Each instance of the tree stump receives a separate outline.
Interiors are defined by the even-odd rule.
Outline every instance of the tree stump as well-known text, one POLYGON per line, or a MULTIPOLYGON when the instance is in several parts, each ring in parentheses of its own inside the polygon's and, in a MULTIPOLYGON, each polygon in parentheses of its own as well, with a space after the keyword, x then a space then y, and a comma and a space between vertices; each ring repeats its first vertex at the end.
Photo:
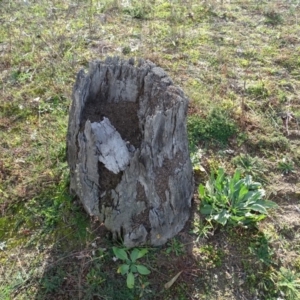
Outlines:
POLYGON ((189 155, 186 122, 188 100, 180 88, 174 86, 171 80, 162 69, 149 61, 139 61, 138 65, 134 67, 134 60, 124 61, 117 58, 109 58, 102 62, 92 62, 87 75, 82 69, 79 73, 73 90, 72 103, 69 115, 67 142, 68 163, 70 168, 70 190, 73 195, 77 195, 88 213, 98 218, 113 233, 113 237, 122 240, 127 248, 146 244, 156 246, 161 245, 178 233, 188 220, 194 186, 192 168, 189 155))

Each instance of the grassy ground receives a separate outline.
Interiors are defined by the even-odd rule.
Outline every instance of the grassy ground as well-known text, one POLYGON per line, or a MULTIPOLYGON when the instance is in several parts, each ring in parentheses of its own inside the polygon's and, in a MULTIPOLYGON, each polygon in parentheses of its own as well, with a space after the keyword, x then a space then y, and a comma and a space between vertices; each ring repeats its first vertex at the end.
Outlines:
POLYGON ((164 0, 140 1, 103 0, 77 1, 62 0, 18 1, 1 0, 0 5, 0 129, 0 299, 300 299, 300 186, 299 181, 300 159, 298 122, 300 118, 300 8, 299 1, 225 1, 168 1, 164 0), (268 198, 280 205, 255 229, 222 227, 212 228, 198 212, 199 200, 195 194, 191 218, 185 229, 165 246, 157 249, 151 249, 142 261, 151 271, 150 275, 137 277, 134 290, 126 288, 126 279, 116 272, 120 261, 114 262, 110 236, 101 225, 89 219, 79 204, 68 196, 68 172, 65 153, 66 128, 72 88, 78 69, 87 67, 89 61, 115 55, 149 59, 165 69, 177 85, 181 86, 190 99, 188 126, 196 183, 207 181, 209 173, 215 172, 221 165, 230 175, 237 167, 264 184, 268 198), (287 132, 280 117, 287 113, 294 114, 287 132), (165 289, 164 284, 183 271, 171 288, 165 289))

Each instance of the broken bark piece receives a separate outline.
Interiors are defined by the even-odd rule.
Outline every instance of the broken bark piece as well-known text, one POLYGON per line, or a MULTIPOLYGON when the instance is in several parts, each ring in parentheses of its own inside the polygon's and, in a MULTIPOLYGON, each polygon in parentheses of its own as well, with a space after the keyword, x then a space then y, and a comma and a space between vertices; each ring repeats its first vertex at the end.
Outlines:
POLYGON ((123 240, 125 246, 130 247, 148 244, 155 246, 161 245, 178 233, 184 226, 189 217, 189 213, 194 186, 192 168, 189 155, 186 122, 188 101, 181 89, 175 86, 163 70, 151 62, 141 60, 136 67, 133 60, 125 61, 115 58, 109 58, 102 62, 91 62, 88 74, 80 70, 73 90, 72 103, 69 115, 69 122, 67 138, 68 163, 70 168, 70 190, 72 194, 78 196, 84 207, 90 215, 98 217, 113 234, 114 238, 123 240))

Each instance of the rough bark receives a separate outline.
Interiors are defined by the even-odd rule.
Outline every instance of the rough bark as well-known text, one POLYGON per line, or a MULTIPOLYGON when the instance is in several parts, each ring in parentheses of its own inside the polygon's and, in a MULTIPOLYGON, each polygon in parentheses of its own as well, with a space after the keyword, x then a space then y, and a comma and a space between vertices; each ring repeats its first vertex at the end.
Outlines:
POLYGON ((132 247, 145 244, 162 245, 181 230, 188 218, 193 192, 193 181, 192 168, 189 156, 186 126, 186 119, 188 100, 180 88, 174 86, 171 80, 162 69, 148 61, 140 61, 136 67, 133 60, 125 61, 115 58, 108 58, 105 62, 91 62, 88 74, 80 70, 73 92, 72 103, 69 116, 69 123, 67 139, 68 156, 71 178, 70 188, 71 193, 78 196, 89 214, 98 217, 113 234, 114 238, 121 238, 127 247, 132 247))

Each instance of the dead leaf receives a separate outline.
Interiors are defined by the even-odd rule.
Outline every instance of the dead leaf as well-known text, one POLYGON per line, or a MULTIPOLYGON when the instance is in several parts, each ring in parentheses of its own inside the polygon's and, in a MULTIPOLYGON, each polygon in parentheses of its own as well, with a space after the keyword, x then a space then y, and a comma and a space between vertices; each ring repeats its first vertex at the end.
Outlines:
POLYGON ((179 273, 174 276, 171 280, 164 285, 165 289, 169 289, 174 283, 178 278, 182 272, 181 270, 179 273))

